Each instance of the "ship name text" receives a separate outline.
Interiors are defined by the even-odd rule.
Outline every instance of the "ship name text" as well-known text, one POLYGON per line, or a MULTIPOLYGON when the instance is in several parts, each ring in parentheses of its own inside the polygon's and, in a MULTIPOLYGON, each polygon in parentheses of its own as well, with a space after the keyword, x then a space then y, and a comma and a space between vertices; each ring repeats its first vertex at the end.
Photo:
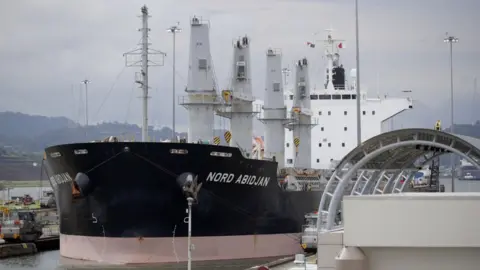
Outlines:
POLYGON ((60 184, 72 182, 73 180, 69 174, 67 173, 61 173, 59 174, 51 175, 49 179, 53 187, 54 187, 60 184))
POLYGON ((270 181, 270 177, 259 176, 243 174, 237 176, 234 174, 230 173, 210 172, 207 177, 206 182, 229 183, 245 185, 261 186, 266 187, 270 181))

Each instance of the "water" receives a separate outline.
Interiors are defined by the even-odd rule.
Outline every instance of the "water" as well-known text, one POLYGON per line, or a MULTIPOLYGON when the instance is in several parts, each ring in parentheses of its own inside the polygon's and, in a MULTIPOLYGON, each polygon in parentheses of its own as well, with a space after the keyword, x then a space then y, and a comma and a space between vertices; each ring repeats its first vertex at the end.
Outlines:
POLYGON ((51 251, 47 252, 39 253, 32 256, 26 256, 10 258, 0 260, 0 269, 11 270, 33 270, 31 269, 45 270, 60 269, 56 267, 59 265, 59 251, 51 251))
MULTIPOLYGON (((114 270, 128 270, 132 269, 151 270, 172 269, 183 270, 187 268, 185 263, 169 265, 170 266, 153 266, 155 265, 144 266, 104 265, 106 264, 88 262, 63 258, 59 256, 59 251, 50 251, 46 252, 42 252, 35 255, 10 258, 0 260, 0 269, 5 270, 31 270, 35 269, 40 270, 77 270, 81 269, 96 270, 101 270, 105 269, 114 270)), ((195 262, 192 263, 192 268, 196 270, 221 270, 225 269, 234 270, 239 270, 248 268, 257 265, 262 265, 275 260, 279 258, 264 258, 260 259, 234 260, 228 261, 210 262, 206 264, 199 263, 197 266, 195 262)))

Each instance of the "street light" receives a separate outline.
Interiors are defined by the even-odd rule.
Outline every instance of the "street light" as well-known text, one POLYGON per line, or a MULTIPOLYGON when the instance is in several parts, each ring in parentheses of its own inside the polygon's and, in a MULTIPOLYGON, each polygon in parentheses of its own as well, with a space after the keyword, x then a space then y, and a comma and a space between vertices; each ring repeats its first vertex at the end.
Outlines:
POLYGON ((357 146, 361 146, 361 107, 360 109, 361 104, 360 79, 360 70, 359 43, 359 33, 358 12, 358 0, 355 0, 355 22, 356 34, 355 32, 356 38, 356 96, 357 118, 357 146))
MULTIPOLYGON (((450 76, 451 104, 451 126, 450 130, 453 135, 454 132, 454 95, 453 74, 453 43, 458 43, 459 39, 454 36, 449 35, 447 31, 445 39, 444 37, 444 43, 449 43, 450 55, 450 76)), ((454 180, 455 178, 455 167, 454 154, 450 154, 451 156, 451 170, 452 174, 451 179, 451 191, 454 192, 455 190, 454 180)))
POLYGON ((91 83, 89 80, 86 79, 80 82, 85 85, 85 109, 86 107, 85 114, 85 123, 87 127, 88 125, 88 84, 91 83))
POLYGON ((175 122, 175 96, 176 98, 175 89, 175 70, 176 72, 175 65, 176 62, 175 59, 176 52, 175 54, 176 44, 176 33, 178 33, 182 31, 182 29, 178 26, 179 24, 178 22, 177 25, 171 27, 167 29, 167 32, 172 33, 173 37, 173 69, 172 82, 173 86, 172 103, 172 141, 175 142, 177 141, 176 135, 175 122))

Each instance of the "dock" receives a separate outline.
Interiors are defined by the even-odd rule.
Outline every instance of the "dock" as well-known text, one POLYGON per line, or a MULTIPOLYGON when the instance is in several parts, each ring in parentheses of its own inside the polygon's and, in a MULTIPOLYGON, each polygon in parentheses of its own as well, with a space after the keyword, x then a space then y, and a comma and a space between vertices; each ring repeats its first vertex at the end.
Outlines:
POLYGON ((34 242, 24 243, 5 243, 2 239, 0 244, 0 259, 34 254, 38 252, 53 250, 58 250, 60 243, 58 236, 51 236, 42 238, 34 242))
POLYGON ((60 245, 59 234, 59 224, 55 209, 41 209, 34 211, 37 219, 47 223, 42 229, 42 236, 35 241, 31 242, 23 242, 7 243, 2 239, 0 239, 0 259, 18 256, 31 255, 39 252, 53 250, 58 250, 60 245))

